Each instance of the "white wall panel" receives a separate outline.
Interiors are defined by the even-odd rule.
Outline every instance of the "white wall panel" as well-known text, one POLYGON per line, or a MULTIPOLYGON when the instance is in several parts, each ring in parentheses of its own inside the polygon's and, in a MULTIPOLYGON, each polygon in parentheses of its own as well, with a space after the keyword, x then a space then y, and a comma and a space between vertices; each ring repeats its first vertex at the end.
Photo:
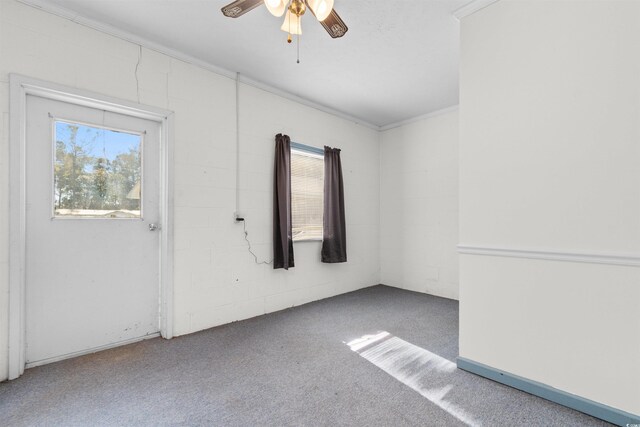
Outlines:
MULTIPOLYGON (((461 20, 460 165, 460 241, 463 245, 518 250, 636 256, 640 255, 640 27, 640 3, 635 1, 558 1, 502 0, 461 20)), ((638 267, 464 254, 460 263, 460 356, 632 413, 640 414, 640 319, 636 311, 640 298, 640 271, 638 267)))
POLYGON ((458 258, 456 246, 458 242, 458 111, 453 111, 440 115, 421 119, 381 133, 381 196, 380 200, 381 242, 380 246, 381 282, 388 285, 454 299, 458 299, 458 258))

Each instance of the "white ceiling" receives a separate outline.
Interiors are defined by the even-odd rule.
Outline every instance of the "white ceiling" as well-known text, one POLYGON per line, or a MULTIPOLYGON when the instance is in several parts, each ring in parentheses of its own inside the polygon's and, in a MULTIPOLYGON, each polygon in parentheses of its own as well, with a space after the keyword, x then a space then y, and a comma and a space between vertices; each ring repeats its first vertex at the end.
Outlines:
POLYGON ((236 19, 224 17, 219 10, 231 0, 38 0, 38 4, 67 9, 82 17, 101 22, 219 67, 232 71, 279 89, 378 126, 385 126, 458 104, 458 75, 459 23, 451 13, 471 0, 335 0, 335 9, 350 28, 344 38, 332 39, 310 13, 303 16, 300 52, 301 64, 296 64, 296 47, 286 43, 286 33, 279 30, 282 18, 272 17, 263 5, 236 19))

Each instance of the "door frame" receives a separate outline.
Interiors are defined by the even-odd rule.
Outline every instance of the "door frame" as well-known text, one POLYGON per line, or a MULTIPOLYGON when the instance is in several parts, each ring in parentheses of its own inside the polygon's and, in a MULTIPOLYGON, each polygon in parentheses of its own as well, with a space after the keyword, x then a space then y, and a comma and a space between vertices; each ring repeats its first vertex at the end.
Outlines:
POLYGON ((25 296, 26 274, 26 101, 29 94, 49 99, 103 110, 157 122, 160 126, 160 222, 162 226, 160 230, 160 261, 159 282, 160 304, 159 309, 160 333, 163 338, 170 340, 173 336, 173 308, 174 304, 173 279, 173 171, 171 160, 173 156, 173 112, 163 109, 118 99, 93 92, 48 82, 17 74, 10 74, 9 175, 9 304, 8 379, 15 379, 23 373, 25 368, 26 338, 26 301, 25 296))

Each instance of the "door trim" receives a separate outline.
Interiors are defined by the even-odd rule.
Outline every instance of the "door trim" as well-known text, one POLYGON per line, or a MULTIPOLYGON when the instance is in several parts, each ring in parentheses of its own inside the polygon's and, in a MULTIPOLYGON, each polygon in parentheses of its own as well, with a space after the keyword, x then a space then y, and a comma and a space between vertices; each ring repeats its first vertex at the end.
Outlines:
POLYGON ((16 74, 10 74, 10 118, 9 167, 10 171, 9 218, 9 308, 8 379, 15 379, 23 373, 25 368, 26 322, 25 290, 26 230, 26 95, 34 95, 48 99, 94 108, 153 121, 160 124, 160 219, 162 226, 160 230, 160 306, 159 311, 161 336, 166 339, 173 338, 173 311, 174 303, 173 280, 173 173, 171 160, 173 156, 173 112, 158 108, 118 99, 92 92, 56 84, 16 74))

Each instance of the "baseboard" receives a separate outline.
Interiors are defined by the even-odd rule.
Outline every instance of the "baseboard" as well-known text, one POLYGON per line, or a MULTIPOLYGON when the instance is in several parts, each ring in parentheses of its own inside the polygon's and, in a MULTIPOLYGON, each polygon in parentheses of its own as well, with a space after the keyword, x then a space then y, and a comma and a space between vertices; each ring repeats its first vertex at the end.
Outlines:
POLYGON ((457 362, 458 368, 509 386, 584 413, 620 426, 640 425, 640 416, 636 415, 554 388, 549 386, 517 375, 502 371, 469 359, 458 357, 457 362))
POLYGON ((436 293, 432 291, 427 291, 414 289, 385 283, 381 283, 378 285, 390 287, 407 291, 435 297, 447 299, 455 301, 459 301, 459 298, 448 294, 440 293, 436 293))

